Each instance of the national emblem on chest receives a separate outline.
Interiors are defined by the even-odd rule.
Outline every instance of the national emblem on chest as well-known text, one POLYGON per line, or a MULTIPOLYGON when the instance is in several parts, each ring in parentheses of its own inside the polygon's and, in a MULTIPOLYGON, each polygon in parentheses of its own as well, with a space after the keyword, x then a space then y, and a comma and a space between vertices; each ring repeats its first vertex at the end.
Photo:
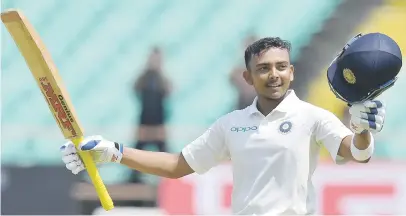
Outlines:
POLYGON ((283 142, 283 141, 296 142, 304 141, 311 137, 311 133, 312 123, 302 116, 295 115, 288 118, 284 118, 267 123, 269 124, 265 128, 271 135, 273 141, 278 142, 278 141, 283 142))

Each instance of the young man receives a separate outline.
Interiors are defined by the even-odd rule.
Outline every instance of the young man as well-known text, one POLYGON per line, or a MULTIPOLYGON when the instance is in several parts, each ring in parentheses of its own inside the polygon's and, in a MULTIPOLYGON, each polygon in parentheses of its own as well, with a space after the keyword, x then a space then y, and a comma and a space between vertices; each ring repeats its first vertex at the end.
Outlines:
MULTIPOLYGON (((211 127, 177 154, 143 151, 129 148, 117 143, 104 139, 100 136, 87 137, 80 145, 81 150, 91 151, 97 163, 111 162, 114 157, 116 162, 135 170, 168 178, 180 178, 195 172, 201 175, 224 161, 231 160, 233 176, 232 214, 257 215, 310 214, 315 212, 315 196, 311 179, 316 167, 320 147, 324 145, 335 162, 351 160, 362 163, 369 161, 374 149, 374 139, 370 132, 378 132, 382 129, 385 112, 384 106, 378 101, 369 101, 351 106, 350 112, 354 133, 343 125, 341 121, 330 112, 300 100, 289 87, 294 78, 294 68, 290 62, 290 43, 279 38, 263 38, 250 45, 245 52, 245 61, 247 70, 243 73, 244 79, 257 91, 257 96, 251 105, 244 109, 231 112, 218 119, 211 127)), ((67 168, 76 174, 85 168, 76 153, 76 148, 69 142, 61 147, 63 158, 67 168)))

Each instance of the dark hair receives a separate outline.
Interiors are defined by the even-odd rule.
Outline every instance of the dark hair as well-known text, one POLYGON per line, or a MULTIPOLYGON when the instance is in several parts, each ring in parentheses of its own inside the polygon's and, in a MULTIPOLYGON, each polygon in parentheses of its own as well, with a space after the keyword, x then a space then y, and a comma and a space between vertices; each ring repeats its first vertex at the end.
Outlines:
POLYGON ((290 42, 286 40, 282 40, 281 38, 277 37, 266 37, 256 41, 256 42, 250 45, 246 48, 244 57, 247 70, 249 69, 248 65, 253 55, 257 55, 261 53, 261 52, 269 49, 270 48, 276 48, 287 49, 290 54, 291 47, 291 43, 290 42))

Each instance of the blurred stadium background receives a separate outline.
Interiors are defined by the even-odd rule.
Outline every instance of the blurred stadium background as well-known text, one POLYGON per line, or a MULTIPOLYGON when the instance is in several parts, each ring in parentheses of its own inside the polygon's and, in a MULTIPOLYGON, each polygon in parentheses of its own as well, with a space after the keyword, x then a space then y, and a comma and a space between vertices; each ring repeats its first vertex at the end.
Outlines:
MULTIPOLYGON (((335 55, 350 38, 359 32, 383 32, 396 40, 405 55, 406 51, 406 0, 259 0, 255 1, 235 0, 174 1, 154 0, 147 1, 137 0, 1 0, 2 11, 11 8, 21 9, 30 20, 41 36, 57 65, 67 87, 87 135, 99 134, 133 147, 137 142, 141 103, 133 89, 134 83, 143 71, 154 46, 162 50, 163 73, 171 81, 172 91, 165 101, 167 151, 177 152, 201 133, 218 117, 234 109, 239 96, 236 88, 230 81, 230 72, 243 64, 243 42, 248 37, 278 36, 291 41, 293 45, 292 60, 297 69, 293 86, 300 98, 332 111, 347 124, 347 107, 330 93, 326 80, 326 69, 335 55)), ((1 42, 1 214, 107 214, 100 209, 92 187, 88 185, 86 175, 74 176, 66 171, 60 158, 59 147, 64 141, 24 61, 7 31, 2 24, 1 42)), ((406 120, 404 92, 406 88, 406 72, 404 66, 396 85, 382 97, 389 104, 385 129, 377 137, 377 150, 373 161, 367 165, 334 166, 324 151, 321 155, 320 167, 314 176, 319 200, 318 213, 323 214, 406 214, 406 120)), ((202 176, 191 175, 177 180, 170 180, 144 175, 141 182, 134 182, 130 169, 114 165, 101 167, 100 171, 117 206, 111 214, 230 214, 231 171, 227 163, 202 176)))

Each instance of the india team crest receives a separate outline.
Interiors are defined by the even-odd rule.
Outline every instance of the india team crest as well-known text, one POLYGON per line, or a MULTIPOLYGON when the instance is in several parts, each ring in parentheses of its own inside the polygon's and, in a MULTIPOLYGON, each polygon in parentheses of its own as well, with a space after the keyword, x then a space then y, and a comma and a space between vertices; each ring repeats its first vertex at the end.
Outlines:
POLYGON ((279 132, 283 134, 285 134, 289 133, 292 129, 292 123, 289 121, 285 121, 281 123, 279 127, 279 132))
POLYGON ((343 71, 343 75, 345 80, 350 84, 355 84, 356 82, 356 78, 353 72, 349 69, 345 68, 343 71))

